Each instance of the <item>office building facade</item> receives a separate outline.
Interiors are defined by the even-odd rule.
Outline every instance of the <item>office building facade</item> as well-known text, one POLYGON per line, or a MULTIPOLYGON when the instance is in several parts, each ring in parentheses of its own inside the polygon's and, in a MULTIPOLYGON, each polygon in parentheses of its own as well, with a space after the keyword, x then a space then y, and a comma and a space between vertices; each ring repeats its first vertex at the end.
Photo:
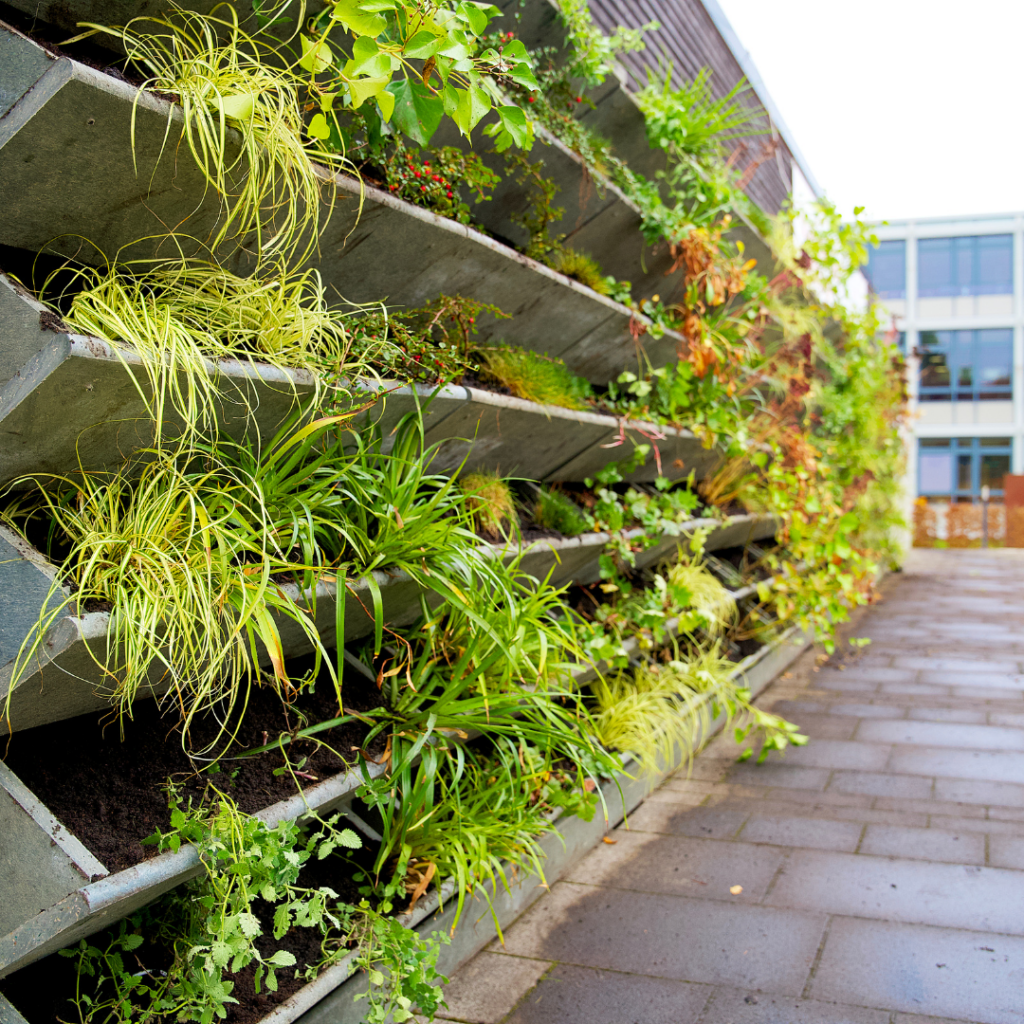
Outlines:
POLYGON ((1024 472, 1024 214, 997 216, 924 219, 892 222, 877 229, 880 245, 872 251, 866 271, 870 286, 889 311, 907 357, 912 439, 908 454, 908 491, 937 505, 978 501, 983 486, 989 486, 993 501, 1002 500, 1004 475, 1024 472))

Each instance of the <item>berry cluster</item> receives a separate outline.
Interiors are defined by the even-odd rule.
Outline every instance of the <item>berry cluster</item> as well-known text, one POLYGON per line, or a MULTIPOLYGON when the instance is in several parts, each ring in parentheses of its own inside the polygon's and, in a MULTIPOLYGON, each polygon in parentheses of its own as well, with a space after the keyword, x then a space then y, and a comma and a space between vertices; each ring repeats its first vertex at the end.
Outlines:
POLYGON ((430 156, 422 156, 418 149, 399 146, 389 158, 385 169, 388 188, 391 193, 446 217, 467 224, 471 221, 470 207, 462 200, 460 189, 465 188, 473 192, 477 202, 484 201, 500 179, 486 167, 475 153, 466 153, 454 147, 446 147, 430 152, 430 156))

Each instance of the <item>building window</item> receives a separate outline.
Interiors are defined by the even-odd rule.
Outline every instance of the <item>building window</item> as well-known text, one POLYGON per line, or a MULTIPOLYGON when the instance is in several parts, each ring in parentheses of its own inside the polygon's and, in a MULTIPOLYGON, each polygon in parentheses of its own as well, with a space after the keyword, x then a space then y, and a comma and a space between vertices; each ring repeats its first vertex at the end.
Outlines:
POLYGON ((877 247, 872 247, 869 251, 869 261, 864 271, 871 291, 881 299, 904 299, 906 295, 906 272, 905 249, 906 244, 904 240, 890 240, 881 242, 877 247))
POLYGON ((1007 401, 1012 399, 1013 329, 990 329, 970 331, 924 331, 919 334, 920 362, 919 400, 923 402, 936 401, 1007 401))
POLYGON ((918 244, 918 296, 923 297, 944 297, 1013 294, 1013 240, 1011 234, 946 238, 919 239, 918 244))
POLYGON ((992 497, 1001 497, 1003 493, 1003 477, 1011 471, 1012 438, 919 438, 918 461, 918 493, 923 496, 954 501, 970 501, 978 498, 982 485, 990 486, 992 497))

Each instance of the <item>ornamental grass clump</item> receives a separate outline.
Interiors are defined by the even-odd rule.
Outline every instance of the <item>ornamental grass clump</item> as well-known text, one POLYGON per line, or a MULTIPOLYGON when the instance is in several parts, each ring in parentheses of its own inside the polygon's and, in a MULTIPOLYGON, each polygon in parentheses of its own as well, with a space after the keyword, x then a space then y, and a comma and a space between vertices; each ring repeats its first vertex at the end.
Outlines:
POLYGON ((580 508, 565 494, 552 488, 541 487, 533 510, 534 520, 539 527, 556 531, 564 536, 575 537, 586 531, 588 526, 586 518, 580 508))
POLYGON ((499 383, 517 397, 540 404, 579 410, 589 408, 593 394, 589 382, 571 373, 562 360, 539 354, 530 350, 506 345, 478 349, 483 379, 499 383))
POLYGON ((508 483, 496 474, 484 471, 466 474, 460 477, 459 483, 466 496, 467 504, 477 530, 485 537, 494 540, 508 536, 517 520, 514 497, 508 483))
MULTIPOLYGON (((168 18, 139 17, 119 29, 87 24, 88 34, 103 33, 117 37, 124 45, 129 62, 149 73, 142 89, 174 96, 182 111, 180 138, 207 183, 221 198, 224 210, 212 237, 203 241, 213 252, 225 243, 246 244, 252 238, 258 258, 273 255, 305 256, 315 247, 324 197, 321 178, 311 159, 311 149, 304 140, 301 101, 306 84, 300 72, 289 68, 272 43, 248 35, 239 28, 237 12, 231 5, 222 2, 208 15, 175 8, 168 18)), ((317 161, 338 168, 346 166, 345 156, 316 150, 317 161)), ((169 113, 165 148, 177 152, 174 117, 169 113)), ((132 141, 134 147, 138 99, 132 112, 132 141)))
MULTIPOLYGON (((288 274, 280 262, 251 277, 240 277, 212 262, 176 261, 76 268, 61 294, 51 294, 48 281, 43 293, 53 305, 69 296, 65 320, 76 330, 114 342, 114 352, 129 371, 155 425, 155 438, 161 440, 172 421, 188 437, 195 433, 215 435, 221 385, 215 360, 229 359, 268 364, 282 371, 308 370, 315 403, 324 379, 365 375, 374 349, 364 345, 358 357, 352 354, 344 313, 328 305, 324 285, 316 270, 288 274), (148 388, 137 378, 132 356, 121 347, 127 344, 141 360, 148 388)), ((295 388, 286 378, 279 386, 295 388)))

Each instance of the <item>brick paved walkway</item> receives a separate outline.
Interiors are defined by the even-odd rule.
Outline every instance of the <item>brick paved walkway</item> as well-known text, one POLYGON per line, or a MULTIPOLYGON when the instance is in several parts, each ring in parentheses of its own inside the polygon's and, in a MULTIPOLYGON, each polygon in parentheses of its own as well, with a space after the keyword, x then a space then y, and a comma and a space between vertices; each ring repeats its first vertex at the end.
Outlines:
POLYGON ((447 990, 450 1020, 494 1024, 915 1024, 1024 1022, 1024 557, 1024 552, 915 552, 905 573, 887 580, 886 600, 869 610, 847 635, 872 637, 863 653, 814 671, 814 654, 807 653, 761 700, 801 724, 812 743, 761 766, 734 763, 735 748, 721 737, 698 759, 690 780, 677 775, 652 795, 608 845, 602 844, 506 932, 506 947, 492 946, 459 972, 447 990))

